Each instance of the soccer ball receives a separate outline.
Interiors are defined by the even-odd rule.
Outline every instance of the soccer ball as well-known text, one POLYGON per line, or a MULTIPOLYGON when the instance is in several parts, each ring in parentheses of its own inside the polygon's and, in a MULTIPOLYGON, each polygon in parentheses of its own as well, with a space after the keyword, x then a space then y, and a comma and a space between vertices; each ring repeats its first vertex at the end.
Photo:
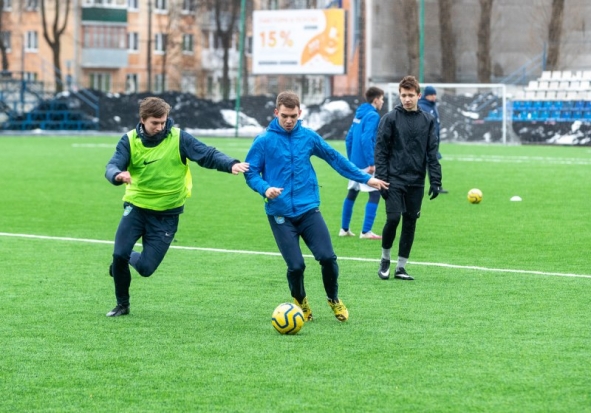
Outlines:
POLYGON ((473 188, 468 192, 467 197, 468 201, 473 204, 477 204, 481 202, 483 197, 482 191, 476 188, 473 188))
POLYGON ((292 335, 298 333, 305 323, 302 309, 294 303, 283 303, 276 307, 272 315, 272 326, 281 334, 285 334, 292 335))

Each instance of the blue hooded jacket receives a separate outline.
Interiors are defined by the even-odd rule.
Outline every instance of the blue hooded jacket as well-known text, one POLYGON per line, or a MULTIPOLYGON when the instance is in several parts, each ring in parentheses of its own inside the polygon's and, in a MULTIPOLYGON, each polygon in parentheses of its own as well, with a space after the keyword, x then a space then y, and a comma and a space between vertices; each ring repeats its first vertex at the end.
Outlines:
POLYGON ((346 137, 346 145, 347 155, 350 161, 354 163, 358 168, 364 169, 375 164, 374 151, 377 131, 380 119, 380 115, 375 107, 369 103, 364 103, 357 108, 355 117, 346 137))
POLYGON ((440 137, 440 123, 439 114, 436 102, 433 102, 426 99, 423 95, 418 101, 418 107, 423 111, 430 114, 435 120, 435 126, 436 136, 439 143, 440 137))
POLYGON ((281 195, 274 199, 266 199, 265 208, 267 214, 273 216, 296 217, 320 205, 319 187, 317 177, 311 161, 311 156, 317 156, 325 161, 343 177, 365 184, 372 176, 361 171, 336 150, 326 143, 322 137, 312 130, 304 127, 299 120, 293 130, 288 132, 281 127, 276 117, 270 124, 266 131, 256 137, 246 157, 245 161, 249 163, 249 171, 244 174, 248 186, 264 197, 268 188, 272 187, 283 188, 281 195))

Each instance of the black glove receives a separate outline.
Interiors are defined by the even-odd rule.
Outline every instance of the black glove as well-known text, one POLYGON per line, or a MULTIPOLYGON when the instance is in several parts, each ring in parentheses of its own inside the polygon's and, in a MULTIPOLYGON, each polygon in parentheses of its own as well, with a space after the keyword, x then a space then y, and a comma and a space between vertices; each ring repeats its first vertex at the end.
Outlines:
POLYGON ((437 185, 430 185, 430 188, 428 194, 430 196, 430 200, 432 200, 436 198, 439 194, 441 190, 441 186, 437 185))
POLYGON ((379 190, 381 197, 385 200, 387 200, 388 196, 388 194, 389 190, 387 189, 381 189, 379 190))

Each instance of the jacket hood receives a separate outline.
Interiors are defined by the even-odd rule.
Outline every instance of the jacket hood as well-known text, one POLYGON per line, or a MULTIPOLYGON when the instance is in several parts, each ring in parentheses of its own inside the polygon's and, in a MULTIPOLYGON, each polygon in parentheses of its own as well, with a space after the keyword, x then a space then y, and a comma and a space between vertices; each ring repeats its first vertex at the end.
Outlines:
POLYGON ((289 132, 282 128, 280 125, 277 117, 275 117, 271 122, 268 127, 267 129, 270 131, 281 134, 288 134, 293 133, 299 130, 301 126, 301 120, 297 120, 296 124, 293 129, 289 132))
POLYGON ((365 102, 357 108, 355 115, 355 118, 361 119, 362 118, 368 113, 372 112, 377 111, 370 103, 365 102))
POLYGON ((406 111, 403 106, 402 104, 398 104, 398 105, 394 107, 394 110, 399 112, 411 114, 412 113, 418 113, 423 112, 419 106, 417 106, 417 110, 415 111, 406 111))
POLYGON ((435 106, 435 102, 433 102, 425 98, 425 96, 421 96, 420 100, 419 98, 419 103, 427 105, 431 107, 435 106))
POLYGON ((164 128, 162 131, 152 136, 146 135, 143 124, 139 122, 136 127, 136 131, 138 135, 142 140, 142 141, 146 141, 152 143, 160 142, 167 137, 170 131, 174 124, 173 118, 168 117, 164 128))

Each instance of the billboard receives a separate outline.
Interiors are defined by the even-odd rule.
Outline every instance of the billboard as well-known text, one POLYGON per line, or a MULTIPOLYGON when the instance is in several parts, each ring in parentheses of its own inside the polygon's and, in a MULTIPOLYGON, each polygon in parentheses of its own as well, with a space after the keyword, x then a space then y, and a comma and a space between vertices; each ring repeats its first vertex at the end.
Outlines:
POLYGON ((253 12, 253 59, 252 74, 312 74, 339 75, 345 73, 345 11, 341 9, 325 9, 295 10, 262 10, 253 12))

